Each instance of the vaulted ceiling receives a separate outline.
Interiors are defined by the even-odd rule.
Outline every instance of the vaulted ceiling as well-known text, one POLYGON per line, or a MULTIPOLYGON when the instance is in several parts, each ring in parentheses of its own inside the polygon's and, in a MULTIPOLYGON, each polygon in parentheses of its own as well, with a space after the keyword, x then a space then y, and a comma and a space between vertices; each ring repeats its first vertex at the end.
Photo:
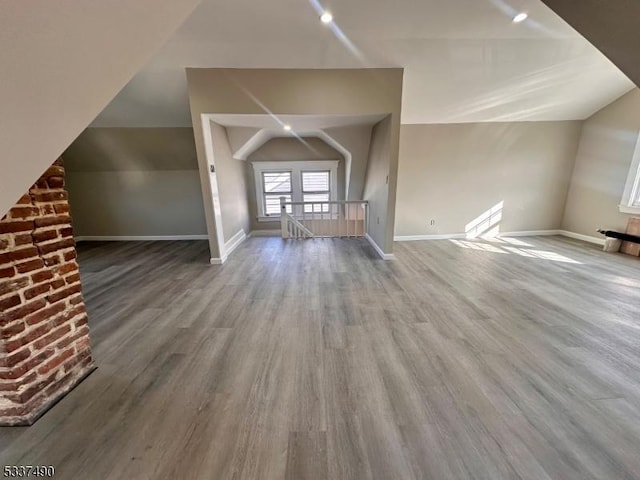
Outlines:
POLYGON ((106 1, 92 0, 22 1, 0 0, 0 169, 0 217, 29 187, 83 130, 172 34, 195 7, 199 0, 114 0, 106 1))
POLYGON ((184 67, 290 68, 340 68, 405 67, 402 123, 443 123, 481 121, 564 120, 585 118, 634 87, 629 79, 593 46, 539 0, 351 0, 347 2, 328 0, 321 7, 317 0, 273 0, 266 2, 251 0, 203 0, 201 4, 146 67, 141 70, 94 122, 93 126, 187 126, 191 125, 184 67), (329 27, 318 21, 318 8, 324 8, 333 12, 335 24, 329 27), (519 24, 512 23, 513 16, 521 11, 529 13, 529 19, 519 24))
POLYGON ((632 80, 640 86, 640 62, 638 62, 638 51, 640 47, 640 3, 636 0, 581 0, 577 2, 573 0, 542 0, 551 8, 571 25, 610 59, 632 80))

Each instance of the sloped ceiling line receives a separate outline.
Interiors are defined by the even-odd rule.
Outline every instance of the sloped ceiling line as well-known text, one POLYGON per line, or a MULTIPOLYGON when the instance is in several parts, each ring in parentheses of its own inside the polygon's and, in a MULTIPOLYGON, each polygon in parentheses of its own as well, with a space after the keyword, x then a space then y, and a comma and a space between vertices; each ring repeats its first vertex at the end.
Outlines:
POLYGON ((0 218, 60 154, 61 154, 132 77, 168 39, 198 4, 199 0, 152 0, 93 2, 78 0, 66 0, 58 2, 0 2, 0 152, 0 164, 3 173, 0 177, 0 218))
POLYGON ((339 152, 345 157, 345 198, 349 198, 349 190, 351 169, 352 155, 350 151, 323 130, 319 129, 295 132, 295 135, 284 135, 271 129, 263 128, 256 133, 234 152, 233 157, 238 160, 246 161, 250 155, 256 151, 271 139, 281 137, 292 137, 296 138, 313 137, 319 138, 339 152))

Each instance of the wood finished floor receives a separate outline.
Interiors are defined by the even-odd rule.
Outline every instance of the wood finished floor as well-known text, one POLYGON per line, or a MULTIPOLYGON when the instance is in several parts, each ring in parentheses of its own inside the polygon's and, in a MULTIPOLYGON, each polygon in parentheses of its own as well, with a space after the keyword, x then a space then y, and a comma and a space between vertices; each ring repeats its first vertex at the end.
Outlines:
POLYGON ((242 245, 223 267, 207 265, 207 242, 107 243, 80 246, 80 262, 98 370, 30 428, 0 428, 1 465, 55 465, 58 479, 287 479, 403 479, 640 479, 640 264, 637 258, 601 253, 596 247, 555 237, 513 239, 510 243, 437 241, 396 244, 396 262, 381 262, 364 242, 357 240, 282 241, 276 238, 252 238, 242 245))

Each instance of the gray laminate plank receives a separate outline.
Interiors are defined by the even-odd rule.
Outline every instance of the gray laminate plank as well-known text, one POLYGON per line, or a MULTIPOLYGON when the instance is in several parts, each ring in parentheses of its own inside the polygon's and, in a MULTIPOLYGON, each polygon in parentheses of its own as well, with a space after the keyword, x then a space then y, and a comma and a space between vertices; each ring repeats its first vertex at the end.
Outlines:
POLYGON ((224 266, 208 265, 207 242, 102 242, 79 245, 79 258, 98 370, 30 428, 0 428, 0 458, 3 464, 56 465, 56 478, 67 479, 372 479, 476 479, 587 480, 640 478, 640 263, 633 257, 603 253, 591 245, 559 237, 396 243, 396 262, 382 262, 365 241, 338 239, 286 241, 276 238, 253 238, 241 245, 224 266))
POLYGON ((322 431, 316 431, 298 432, 294 431, 290 433, 287 454, 286 480, 297 480, 301 479, 316 480, 324 480, 328 478, 326 432, 322 431))

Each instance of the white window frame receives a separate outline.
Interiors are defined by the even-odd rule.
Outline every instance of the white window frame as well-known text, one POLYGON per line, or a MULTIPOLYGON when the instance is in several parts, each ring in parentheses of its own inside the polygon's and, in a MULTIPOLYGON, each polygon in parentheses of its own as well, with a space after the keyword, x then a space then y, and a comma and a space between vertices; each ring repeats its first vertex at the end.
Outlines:
POLYGON ((619 208, 620 212, 632 214, 640 214, 640 134, 639 134, 630 168, 622 198, 619 208))
POLYGON ((293 179, 294 173, 289 169, 280 169, 278 170, 271 170, 273 171, 263 170, 260 174, 260 186, 262 193, 263 191, 262 197, 258 200, 263 209, 264 216, 270 218, 274 218, 276 215, 268 215, 266 212, 266 199, 267 195, 274 196, 278 196, 278 213, 277 217, 279 218, 280 207, 279 204, 279 198, 282 196, 291 196, 293 202, 293 179), (289 173, 290 177, 290 186, 291 188, 290 192, 275 192, 268 194, 264 193, 265 182, 264 177, 264 173, 289 173))
MULTIPOLYGON (((327 169, 323 170, 316 170, 312 171, 304 169, 300 171, 301 179, 301 189, 302 201, 306 201, 305 199, 305 195, 320 195, 329 194, 329 200, 331 200, 332 188, 331 179, 330 177, 331 171, 327 169), (324 191, 304 191, 304 173, 325 173, 329 174, 328 185, 328 190, 324 191)), ((316 205, 307 205, 312 208, 308 212, 305 208, 305 213, 314 213, 313 209, 316 205)), ((320 213, 326 213, 330 212, 330 206, 326 204, 327 210, 320 213)), ((321 205, 321 209, 324 209, 324 205, 321 205)))
POLYGON ((254 179, 258 217, 258 221, 265 222, 279 221, 281 215, 266 215, 265 211, 263 179, 262 174, 266 172, 291 172, 292 192, 292 202, 303 202, 302 191, 302 172, 317 171, 330 172, 330 201, 336 201, 338 188, 337 181, 337 176, 339 160, 315 160, 313 161, 282 161, 252 162, 252 166, 254 171, 254 179))

